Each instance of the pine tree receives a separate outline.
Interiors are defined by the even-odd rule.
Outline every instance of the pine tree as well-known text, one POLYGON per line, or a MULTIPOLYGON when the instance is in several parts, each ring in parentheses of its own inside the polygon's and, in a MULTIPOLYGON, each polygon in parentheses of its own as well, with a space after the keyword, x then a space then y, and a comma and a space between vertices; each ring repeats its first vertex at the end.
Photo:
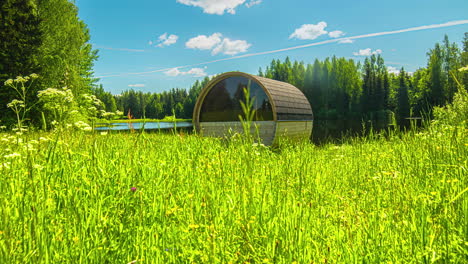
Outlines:
POLYGON ((431 106, 441 106, 445 104, 446 100, 446 96, 444 92, 445 82, 446 84, 446 79, 443 73, 443 59, 444 55, 441 46, 437 43, 434 48, 430 50, 427 54, 429 58, 428 65, 428 73, 429 77, 428 79, 429 83, 430 95, 428 101, 431 106))
POLYGON ((397 96, 397 116, 398 122, 401 126, 404 122, 405 118, 409 117, 410 115, 410 108, 408 92, 408 77, 406 73, 402 67, 398 76, 399 80, 399 86, 397 96))
POLYGON ((361 103, 362 107, 362 111, 365 115, 366 114, 372 111, 371 104, 369 103, 372 99, 372 73, 373 75, 371 63, 369 59, 370 58, 366 58, 364 62, 363 71, 363 75, 362 96, 361 103))
POLYGON ((445 35, 443 43, 444 54, 443 67, 445 78, 447 80, 444 88, 447 100, 450 102, 453 100, 453 97, 458 88, 457 89, 457 84, 455 78, 459 79, 459 72, 457 71, 460 66, 460 51, 456 44, 457 43, 450 43, 447 35, 445 35))
MULTIPOLYGON (((11 88, 4 85, 6 79, 15 78, 20 75, 25 76, 34 73, 41 74, 41 67, 38 62, 37 53, 43 39, 43 35, 40 29, 40 20, 34 3, 30 0, 2 0, 0 3, 0 111, 1 113, 0 122, 12 118, 13 114, 6 106, 12 99, 16 98, 16 94, 11 88)), ((30 102, 38 99, 35 97, 36 85, 30 91, 30 102)))

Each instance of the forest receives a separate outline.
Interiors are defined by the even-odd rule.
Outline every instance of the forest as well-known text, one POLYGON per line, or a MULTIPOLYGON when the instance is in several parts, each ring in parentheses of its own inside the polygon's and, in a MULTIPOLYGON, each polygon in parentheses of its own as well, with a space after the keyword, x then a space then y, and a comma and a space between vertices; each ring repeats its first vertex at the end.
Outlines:
POLYGON ((78 10, 74 3, 67 0, 5 0, 0 3, 0 55, 0 110, 2 114, 0 118, 0 124, 11 128, 20 114, 26 125, 37 126, 64 118, 65 113, 70 121, 88 120, 98 109, 90 111, 90 107, 97 101, 92 99, 92 90, 96 85, 97 79, 93 77, 93 68, 94 62, 98 57, 97 52, 89 42, 90 36, 87 26, 78 16, 78 10), (55 109, 56 102, 65 98, 67 102, 67 107, 63 109, 55 109))

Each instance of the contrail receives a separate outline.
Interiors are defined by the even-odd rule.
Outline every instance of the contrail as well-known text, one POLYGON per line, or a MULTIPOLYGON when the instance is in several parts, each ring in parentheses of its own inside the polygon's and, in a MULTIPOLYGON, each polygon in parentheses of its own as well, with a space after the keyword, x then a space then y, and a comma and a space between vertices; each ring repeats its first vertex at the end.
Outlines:
POLYGON ((440 24, 436 24, 414 27, 403 29, 391 31, 386 31, 375 33, 354 36, 334 39, 302 45, 296 46, 280 49, 274 50, 255 53, 251 53, 232 57, 209 61, 194 64, 161 69, 156 70, 152 71, 132 73, 124 73, 120 74, 103 76, 99 76, 98 78, 116 77, 128 75, 139 75, 151 73, 155 73, 167 71, 171 69, 178 68, 176 69, 198 66, 210 64, 220 62, 263 55, 283 52, 293 50, 328 44, 338 42, 345 40, 351 40, 367 38, 389 35, 399 34, 401 33, 432 29, 448 27, 466 24, 468 24, 468 20, 459 20, 457 21, 452 21, 440 24))
POLYGON ((120 48, 104 47, 106 46, 95 45, 94 47, 98 48, 99 49, 115 50, 120 51, 137 52, 145 52, 145 50, 137 49, 120 48))

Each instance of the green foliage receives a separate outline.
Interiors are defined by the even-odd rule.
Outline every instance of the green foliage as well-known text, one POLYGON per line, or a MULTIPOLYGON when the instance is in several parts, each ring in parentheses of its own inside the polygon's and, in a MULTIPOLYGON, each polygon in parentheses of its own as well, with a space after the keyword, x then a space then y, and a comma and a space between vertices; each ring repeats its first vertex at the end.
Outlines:
MULTIPOLYGON (((7 109, 7 104, 17 97, 16 92, 4 84, 6 80, 15 78, 18 76, 28 76, 34 73, 41 74, 42 65, 38 61, 38 52, 39 48, 42 44, 43 34, 40 29, 41 18, 38 14, 38 11, 33 1, 29 0, 2 0, 0 3, 0 113, 1 111, 0 120, 8 124, 17 118, 12 116, 11 111, 7 109)), ((38 89, 37 85, 29 87, 30 93, 26 99, 32 103, 38 89)), ((29 114, 24 117, 29 119, 29 114)), ((32 109, 33 113, 36 110, 32 109)))
MULTIPOLYGON (((93 62, 97 57, 97 53, 92 48, 89 42, 89 32, 83 21, 79 20, 77 9, 74 3, 67 0, 5 0, 0 3, 0 81, 2 85, 5 80, 16 76, 27 75, 37 73, 40 77, 30 89, 27 99, 32 107, 25 118, 34 121, 37 126, 42 110, 38 106, 37 91, 52 87, 68 87, 77 98, 89 92, 95 81, 92 70, 93 62)), ((7 103, 17 96, 8 87, 0 86, 0 112, 4 112, 7 103)), ((6 114, 1 116, 1 120, 9 122, 10 116, 6 114)))
MULTIPOLYGON (((460 126, 464 127, 468 127, 468 92, 458 80, 454 77, 455 82, 458 84, 458 91, 455 93, 453 102, 449 104, 444 107, 438 107, 434 109, 435 123, 440 123, 446 125, 460 126)), ((460 72, 468 71, 468 66, 466 67, 460 68, 460 72)))
POLYGON ((78 10, 74 3, 67 0, 42 0, 38 2, 38 11, 42 19, 41 25, 41 29, 44 33, 44 38, 39 53, 39 61, 43 67, 41 76, 43 76, 42 82, 43 88, 56 87, 68 87, 73 93, 77 97, 90 92, 93 85, 96 80, 92 77, 92 70, 93 62, 97 57, 97 51, 93 51, 90 44, 88 42, 90 38, 88 30, 84 22, 78 18, 78 10))
POLYGON ((403 124, 405 119, 406 118, 410 117, 410 106, 409 99, 408 90, 409 77, 404 70, 402 67, 398 76, 399 80, 399 86, 397 94, 397 108, 396 110, 398 122, 399 124, 403 124))
MULTIPOLYGON (((462 67, 464 65, 468 65, 468 32, 465 32, 464 38, 463 41, 463 48, 461 54, 461 59, 460 59, 462 67)), ((468 90, 468 71, 464 71, 462 72, 461 73, 461 79, 460 79, 464 87, 468 90)))
POLYGON ((255 117, 256 111, 253 106, 254 103, 256 99, 256 97, 251 97, 250 94, 251 80, 249 80, 248 83, 247 87, 243 88, 244 101, 241 100, 240 103, 242 110, 242 114, 238 116, 239 119, 242 125, 242 126, 244 133, 244 137, 247 141, 251 142, 253 140, 253 136, 251 130, 253 122, 255 117))

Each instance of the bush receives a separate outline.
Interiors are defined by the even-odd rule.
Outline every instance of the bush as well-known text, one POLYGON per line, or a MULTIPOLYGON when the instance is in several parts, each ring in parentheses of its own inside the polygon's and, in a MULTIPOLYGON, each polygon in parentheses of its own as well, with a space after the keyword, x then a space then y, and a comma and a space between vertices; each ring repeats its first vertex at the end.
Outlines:
MULTIPOLYGON (((454 99, 452 103, 444 107, 435 107, 434 112, 435 122, 445 124, 445 125, 466 126, 468 125, 467 121, 468 119, 468 93, 466 89, 455 79, 458 84, 458 92, 454 95, 454 99)), ((468 71, 468 66, 460 69, 460 71, 468 71)))

